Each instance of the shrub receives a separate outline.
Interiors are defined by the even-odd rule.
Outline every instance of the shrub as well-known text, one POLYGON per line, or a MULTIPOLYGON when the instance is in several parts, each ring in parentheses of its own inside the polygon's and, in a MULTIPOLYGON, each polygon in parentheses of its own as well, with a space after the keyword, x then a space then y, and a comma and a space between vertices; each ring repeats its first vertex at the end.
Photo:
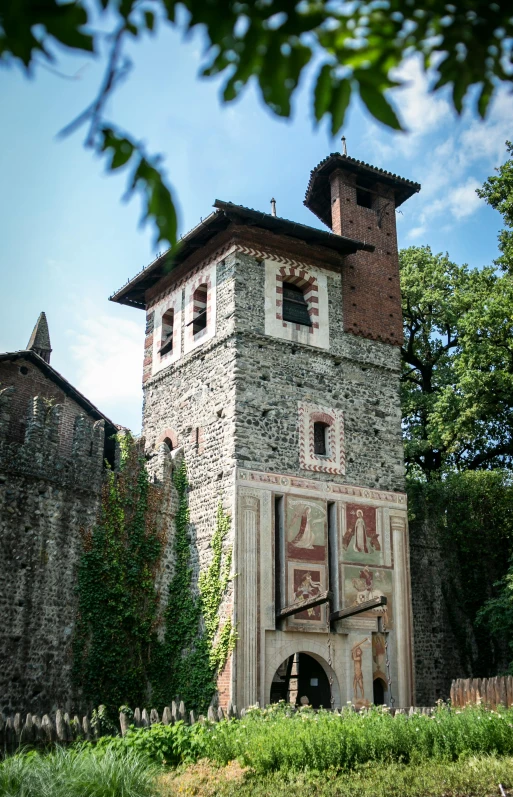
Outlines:
POLYGON ((131 729, 124 738, 101 740, 101 746, 119 751, 130 749, 138 750, 156 762, 171 765, 194 762, 200 758, 207 758, 223 766, 236 759, 243 765, 262 773, 283 770, 352 770, 368 762, 414 762, 427 759, 438 761, 455 761, 462 757, 481 754, 513 755, 513 710, 488 711, 478 707, 470 707, 458 712, 442 706, 432 715, 397 715, 393 719, 386 710, 376 708, 359 714, 347 709, 339 714, 305 708, 293 713, 284 705, 278 704, 263 710, 251 710, 242 720, 227 720, 214 724, 207 723, 187 726, 180 722, 172 726, 155 725, 148 729, 131 729))
POLYGON ((137 751, 126 749, 122 752, 108 749, 95 750, 91 745, 69 750, 58 748, 53 752, 46 755, 34 752, 20 753, 6 759, 0 765, 0 797, 101 797, 148 797, 155 794, 155 780, 159 770, 137 751))

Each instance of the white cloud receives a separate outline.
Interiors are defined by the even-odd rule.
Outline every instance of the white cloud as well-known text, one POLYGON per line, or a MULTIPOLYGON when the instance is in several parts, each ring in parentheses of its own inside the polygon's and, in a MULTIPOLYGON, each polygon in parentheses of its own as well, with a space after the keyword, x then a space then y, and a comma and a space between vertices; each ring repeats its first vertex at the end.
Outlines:
POLYGON ((421 238, 425 233, 426 227, 421 225, 413 228, 407 233, 407 238, 412 240, 421 238))
POLYGON ((76 387, 115 422, 128 425, 137 433, 140 425, 142 394, 141 382, 144 332, 140 321, 138 322, 106 314, 92 314, 81 317, 77 313, 78 329, 72 332, 73 342, 70 347, 77 371, 76 387))
POLYGON ((483 202, 476 193, 476 189, 480 187, 480 183, 470 176, 465 183, 457 187, 450 192, 448 205, 451 213, 457 219, 465 218, 473 214, 483 202))

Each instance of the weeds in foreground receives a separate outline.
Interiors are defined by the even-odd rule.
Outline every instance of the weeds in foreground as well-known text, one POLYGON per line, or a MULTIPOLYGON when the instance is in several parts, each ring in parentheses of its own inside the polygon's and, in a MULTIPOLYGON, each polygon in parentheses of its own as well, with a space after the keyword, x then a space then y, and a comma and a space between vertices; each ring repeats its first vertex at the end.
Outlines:
POLYGON ((264 776, 258 775, 233 763, 224 768, 219 768, 210 762, 203 760, 185 769, 162 775, 158 781, 159 797, 269 797, 359 797, 489 797, 500 796, 500 783, 508 796, 513 796, 513 758, 492 757, 471 757, 457 762, 443 763, 428 761, 417 765, 395 764, 382 765, 375 762, 365 765, 350 773, 341 773, 332 769, 324 772, 272 773, 264 776))
POLYGON ((200 724, 189 727, 180 722, 172 726, 155 725, 148 729, 133 729, 123 738, 101 740, 102 745, 119 749, 137 749, 159 764, 174 765, 189 763, 205 758, 223 766, 234 760, 260 774, 276 771, 327 770, 354 770, 368 762, 405 763, 429 760, 449 762, 473 755, 513 756, 513 710, 488 711, 479 707, 470 707, 461 711, 454 711, 443 705, 432 715, 397 715, 392 718, 386 710, 374 709, 358 714, 348 709, 339 714, 323 711, 315 712, 307 708, 290 715, 286 707, 277 705, 264 710, 252 710, 242 719, 200 724))
POLYGON ((150 797, 156 794, 155 780, 157 773, 157 767, 132 749, 123 752, 106 749, 101 751, 90 747, 79 749, 68 749, 58 748, 46 755, 34 752, 20 753, 5 759, 0 765, 0 797, 150 797))

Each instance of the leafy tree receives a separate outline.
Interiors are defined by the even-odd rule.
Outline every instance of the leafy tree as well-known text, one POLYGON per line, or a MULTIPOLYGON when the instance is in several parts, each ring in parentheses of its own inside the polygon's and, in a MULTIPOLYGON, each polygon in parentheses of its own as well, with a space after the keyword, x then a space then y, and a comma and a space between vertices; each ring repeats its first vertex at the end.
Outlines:
POLYGON ((503 217, 506 228, 499 233, 499 248, 502 255, 494 262, 513 277, 513 144, 508 141, 506 146, 511 158, 496 170, 498 174, 490 177, 484 184, 482 188, 477 190, 478 195, 485 200, 492 207, 500 212, 503 217))
MULTIPOLYGON (((400 252, 404 326, 402 396, 406 462, 410 475, 421 475, 428 479, 439 478, 451 470, 472 470, 511 466, 513 462, 513 281, 510 272, 500 276, 492 266, 479 270, 457 265, 441 254, 434 255, 428 247, 411 247, 400 252)), ((489 178, 480 193, 503 214, 506 226, 513 224, 513 160, 509 159, 498 171, 498 176, 489 178)), ((499 262, 506 270, 513 233, 506 229, 498 236, 503 253, 499 262)))
POLYGON ((357 93, 372 115, 388 127, 402 128, 385 92, 400 84, 393 71, 412 55, 419 54, 424 70, 435 69, 434 90, 450 84, 454 108, 460 113, 471 88, 477 88, 477 108, 482 117, 500 83, 513 80, 512 63, 513 18, 508 0, 476 0, 451 3, 435 0, 421 6, 408 0, 331 0, 181 0, 100 0, 97 4, 83 0, 5 0, 0 9, 0 57, 5 64, 19 63, 30 73, 42 61, 55 62, 61 47, 92 55, 108 47, 107 68, 96 98, 63 133, 87 126, 86 145, 108 156, 108 170, 129 167, 128 195, 139 189, 145 203, 144 217, 156 223, 158 240, 176 241, 177 220, 173 198, 164 181, 158 157, 149 156, 141 143, 109 122, 105 116, 106 100, 131 68, 122 51, 126 40, 154 33, 159 24, 169 23, 187 32, 201 25, 207 43, 202 76, 225 75, 223 98, 228 102, 238 97, 252 77, 257 80, 264 102, 279 116, 290 116, 292 98, 304 69, 314 60, 320 59, 313 97, 313 111, 317 122, 328 116, 333 134, 341 128, 351 97, 357 93))

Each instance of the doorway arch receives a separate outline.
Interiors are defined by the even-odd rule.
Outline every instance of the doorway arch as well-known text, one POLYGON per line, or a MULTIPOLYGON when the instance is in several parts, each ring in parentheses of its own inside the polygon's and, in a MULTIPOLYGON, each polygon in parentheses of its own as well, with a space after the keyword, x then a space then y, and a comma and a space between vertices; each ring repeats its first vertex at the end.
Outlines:
MULTIPOLYGON (((328 681, 332 678, 332 693, 334 700, 334 708, 341 708, 341 695, 338 677, 332 667, 330 667, 324 657, 326 650, 326 646, 313 641, 302 645, 298 651, 297 644, 292 641, 287 644, 280 645, 277 651, 268 659, 266 670, 264 704, 270 702, 271 698, 271 691, 275 674, 282 664, 292 656, 302 654, 306 654, 318 664, 322 669, 328 681)), ((322 678, 322 676, 311 675, 310 677, 318 677, 322 678)))

